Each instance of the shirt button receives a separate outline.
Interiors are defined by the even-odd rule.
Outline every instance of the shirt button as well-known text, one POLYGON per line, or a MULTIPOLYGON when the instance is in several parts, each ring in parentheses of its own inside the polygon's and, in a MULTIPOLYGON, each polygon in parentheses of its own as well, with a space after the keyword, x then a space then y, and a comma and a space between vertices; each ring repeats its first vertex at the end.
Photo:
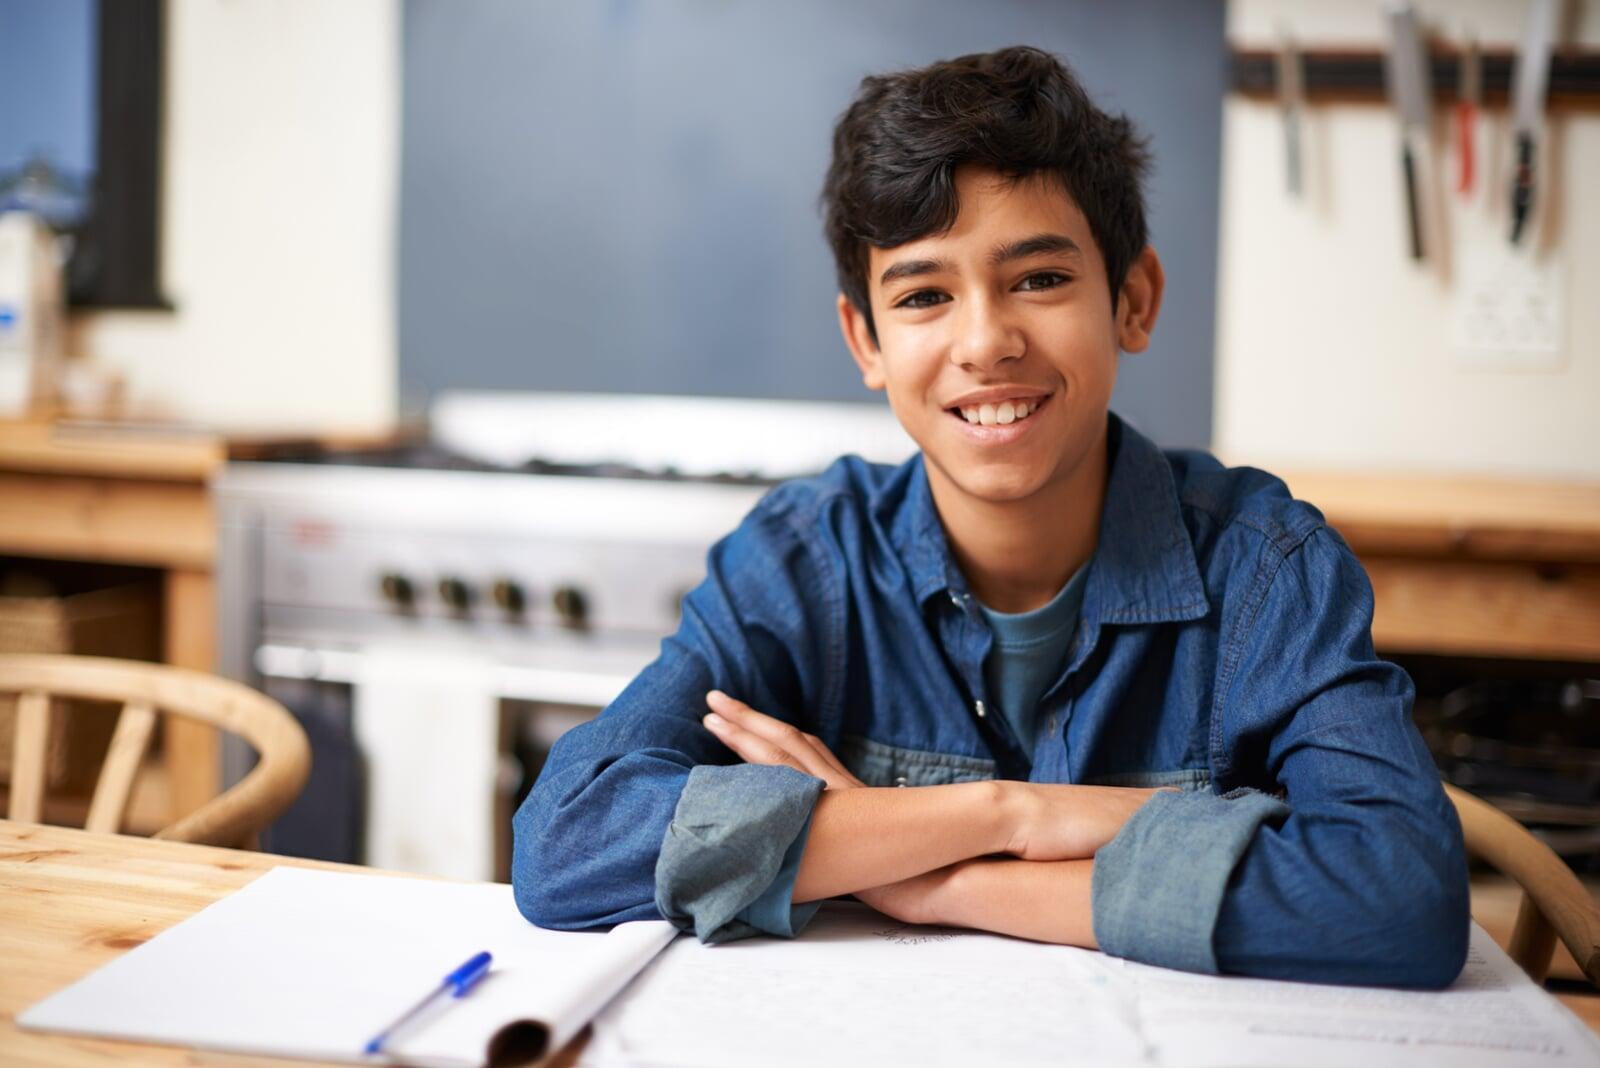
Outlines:
POLYGON ((952 590, 949 594, 950 602, 959 609, 963 606, 963 602, 961 596, 952 590))
POLYGON ((898 787, 906 787, 908 783, 907 777, 903 775, 896 777, 895 784, 898 787))
POLYGON ((974 711, 979 718, 982 718, 986 716, 986 708, 984 702, 981 700, 975 700, 974 705, 974 711))
POLYGON ((1053 713, 1048 719, 1047 724, 1048 731, 1052 736, 1055 734, 1057 727, 1057 721, 1056 717, 1053 713))

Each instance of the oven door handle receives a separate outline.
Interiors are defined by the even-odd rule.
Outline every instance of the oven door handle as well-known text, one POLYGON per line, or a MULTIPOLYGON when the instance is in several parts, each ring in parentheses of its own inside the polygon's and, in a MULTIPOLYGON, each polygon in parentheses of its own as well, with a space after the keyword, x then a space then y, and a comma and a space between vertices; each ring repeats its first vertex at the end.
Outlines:
MULTIPOLYGON (((502 699, 603 708, 616 698, 632 680, 630 676, 588 671, 583 672, 521 665, 494 665, 494 692, 502 699)), ((259 645, 253 657, 256 670, 264 677, 359 685, 365 677, 364 658, 358 651, 276 643, 259 645)))

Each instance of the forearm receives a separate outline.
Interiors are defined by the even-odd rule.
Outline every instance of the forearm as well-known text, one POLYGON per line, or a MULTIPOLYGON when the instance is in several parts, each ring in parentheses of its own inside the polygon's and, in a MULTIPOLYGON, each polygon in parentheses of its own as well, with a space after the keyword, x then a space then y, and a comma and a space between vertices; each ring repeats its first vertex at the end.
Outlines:
POLYGON ((905 788, 858 788, 826 791, 817 801, 792 900, 802 903, 892 883, 968 859, 1006 850, 1011 832, 1003 789, 996 782, 973 782, 940 786, 905 788))
POLYGON ((1043 942, 1098 948, 1093 928, 1091 898, 1093 860, 1039 861, 984 858, 959 864, 940 882, 929 905, 935 923, 990 931, 1043 942))

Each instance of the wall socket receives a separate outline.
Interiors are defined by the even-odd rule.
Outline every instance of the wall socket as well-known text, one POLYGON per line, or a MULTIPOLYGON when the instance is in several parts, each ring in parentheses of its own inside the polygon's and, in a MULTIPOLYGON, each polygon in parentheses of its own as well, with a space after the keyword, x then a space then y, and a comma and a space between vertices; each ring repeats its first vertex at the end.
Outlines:
POLYGON ((1555 255, 1535 256, 1531 251, 1501 242, 1486 242, 1466 246, 1455 282, 1451 311, 1454 353, 1459 366, 1483 370, 1528 371, 1558 370, 1565 365, 1565 265, 1555 255))

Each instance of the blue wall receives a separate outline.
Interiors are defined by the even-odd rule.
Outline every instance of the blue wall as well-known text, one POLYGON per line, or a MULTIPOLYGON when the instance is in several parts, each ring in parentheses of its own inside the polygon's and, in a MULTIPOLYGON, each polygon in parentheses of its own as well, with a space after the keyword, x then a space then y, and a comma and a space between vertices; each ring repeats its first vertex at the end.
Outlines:
POLYGON ((445 387, 680 393, 868 401, 835 326, 833 269, 816 204, 833 122, 865 74, 1021 42, 1049 49, 1070 63, 1103 107, 1128 112, 1152 138, 1158 164, 1150 189, 1154 240, 1166 264, 1169 290, 1154 346, 1143 356, 1125 358, 1115 407, 1168 444, 1205 444, 1210 436, 1220 125, 1225 70, 1222 3, 1175 0, 1114 4, 1059 0, 815 0, 792 4, 731 0, 673 0, 549 3, 408 1, 405 10, 399 289, 401 393, 412 404, 445 387))
POLYGON ((97 0, 0 0, 0 177, 13 172, 35 156, 42 156, 70 178, 84 179, 93 173, 96 147, 96 64, 97 0))

